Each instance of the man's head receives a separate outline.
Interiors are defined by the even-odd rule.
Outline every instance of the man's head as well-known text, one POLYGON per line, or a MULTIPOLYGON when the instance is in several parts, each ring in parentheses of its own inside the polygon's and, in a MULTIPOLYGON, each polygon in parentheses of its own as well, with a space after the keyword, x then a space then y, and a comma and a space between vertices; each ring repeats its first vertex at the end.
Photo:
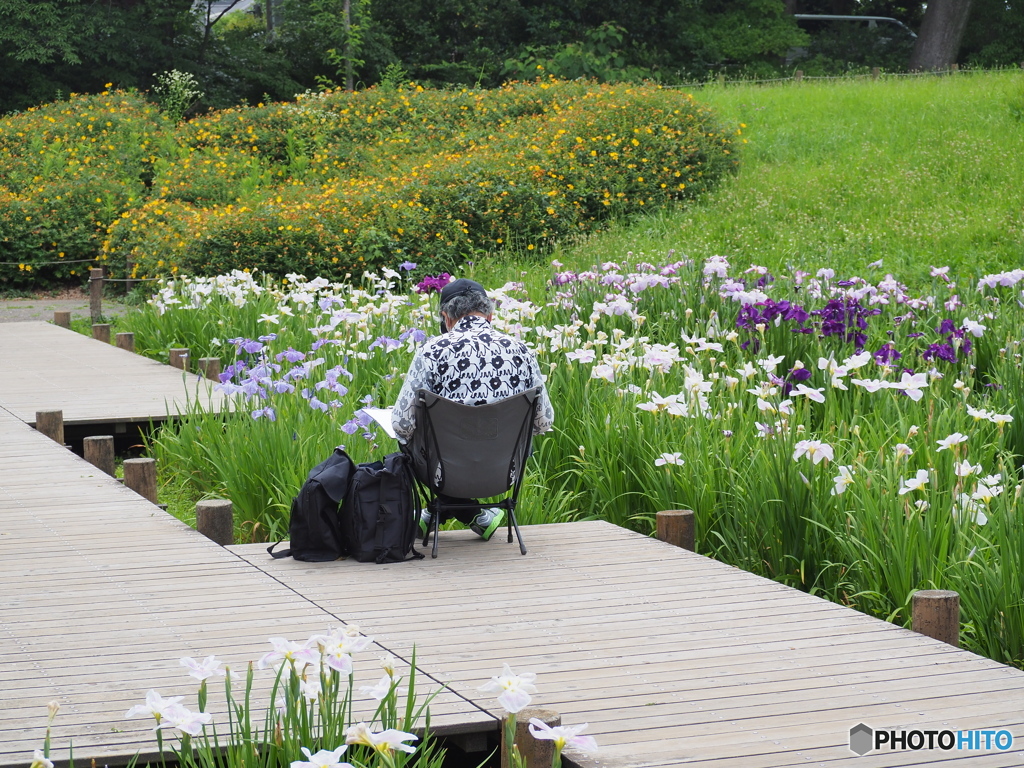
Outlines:
POLYGON ((472 314, 478 315, 490 320, 494 309, 493 301, 487 297, 485 290, 479 283, 465 278, 461 278, 450 283, 442 289, 440 298, 441 326, 442 333, 446 332, 458 322, 462 317, 472 314))

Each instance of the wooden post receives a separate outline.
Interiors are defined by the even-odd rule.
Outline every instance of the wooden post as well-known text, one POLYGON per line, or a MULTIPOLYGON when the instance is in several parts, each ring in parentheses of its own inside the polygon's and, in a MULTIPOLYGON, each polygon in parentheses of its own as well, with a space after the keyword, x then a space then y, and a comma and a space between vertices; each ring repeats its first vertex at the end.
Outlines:
POLYGON ((717 75, 717 81, 719 86, 724 86, 726 82, 725 75, 721 73, 717 75))
POLYGON ((35 417, 35 428, 39 431, 59 444, 64 446, 64 423, 62 410, 45 410, 43 411, 37 411, 35 417))
POLYGON ((111 324, 94 324, 92 326, 92 332, 93 338, 109 345, 111 336, 111 324))
POLYGON ((214 357, 208 357, 198 359, 198 370, 205 378, 219 382, 219 377, 221 370, 221 363, 220 358, 214 357))
POLYGON ((135 347, 134 333, 130 332, 122 332, 116 334, 116 346, 121 349, 134 353, 135 347))
POLYGON ((955 73, 959 71, 959 64, 955 62, 951 65, 951 71, 955 73))
POLYGON ((231 500, 214 499, 198 502, 196 506, 196 522, 198 531, 220 545, 225 546, 234 544, 233 525, 233 512, 231 500))
POLYGON ((796 70, 794 78, 796 82, 801 82, 804 74, 802 70, 796 70))
POLYGON ((126 459, 123 464, 125 485, 154 504, 157 504, 156 464, 155 459, 150 458, 126 459))
POLYGON ((957 592, 945 590, 921 590, 914 594, 912 600, 912 630, 949 644, 959 648, 959 623, 960 615, 959 596, 957 592))
POLYGON ((873 67, 871 70, 871 75, 873 80, 878 80, 880 76, 880 67, 873 67))
POLYGON ((115 464, 114 441, 113 436, 92 436, 84 438, 83 445, 83 455, 86 461, 111 476, 115 476, 115 464))
POLYGON ((169 350, 169 362, 171 366, 188 371, 188 364, 189 348, 173 348, 169 350))
POLYGON ((53 323, 57 326, 69 329, 71 320, 71 311, 54 311, 54 316, 53 323))
MULTIPOLYGON (((534 718, 541 720, 550 727, 557 727, 561 725, 561 718, 559 714, 551 710, 535 708, 522 709, 517 715, 515 741, 526 768, 549 768, 552 764, 554 745, 553 741, 535 739, 529 732, 529 719, 534 718)), ((505 724, 503 720, 502 727, 501 768, 510 768, 508 760, 508 750, 505 741, 505 724)))
POLYGON ((90 312, 92 323, 98 323, 102 317, 103 276, 103 270, 100 268, 90 269, 90 312))
POLYGON ((695 532, 694 513, 690 510, 667 510, 658 512, 656 516, 656 536, 660 540, 690 551, 695 551, 695 532))

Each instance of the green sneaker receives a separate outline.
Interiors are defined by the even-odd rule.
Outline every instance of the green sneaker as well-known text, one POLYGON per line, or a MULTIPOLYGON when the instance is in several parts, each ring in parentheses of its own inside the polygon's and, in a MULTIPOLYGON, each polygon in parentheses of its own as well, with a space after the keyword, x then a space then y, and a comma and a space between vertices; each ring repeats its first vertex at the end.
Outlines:
POLYGON ((478 514, 470 525, 470 529, 484 540, 488 541, 505 520, 505 511, 499 508, 489 508, 482 511, 478 514))
POLYGON ((422 510, 418 522, 418 524, 421 536, 425 539, 431 527, 433 515, 427 510, 422 510))

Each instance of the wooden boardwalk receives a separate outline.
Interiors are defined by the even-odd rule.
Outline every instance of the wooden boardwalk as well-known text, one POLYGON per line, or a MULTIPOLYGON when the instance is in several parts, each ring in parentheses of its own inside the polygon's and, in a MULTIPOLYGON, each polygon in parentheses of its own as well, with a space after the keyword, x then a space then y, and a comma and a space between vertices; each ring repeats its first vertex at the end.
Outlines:
MULTIPOLYGON (((191 529, 5 412, 0 411, 0 766, 25 766, 43 742, 49 700, 62 704, 54 728, 55 754, 65 758, 70 742, 81 765, 89 759, 122 763, 136 751, 151 752, 155 745, 149 719, 124 720, 125 712, 154 688, 164 696, 183 695, 194 710, 196 685, 178 661, 187 655, 199 659, 215 654, 243 676, 247 664, 270 650, 267 638, 279 636, 300 641, 346 622, 191 529)), ((464 731, 495 728, 494 718, 452 693, 444 693, 431 709, 439 726, 464 731)), ((372 685, 382 675, 376 660, 386 652, 378 643, 359 658, 357 685, 372 685)), ((360 711, 366 716, 376 703, 363 697, 360 711)), ((260 689, 265 694, 271 673, 263 672, 260 689)), ((219 692, 211 692, 211 703, 221 700, 219 692)))
POLYGON ((216 654, 238 670, 267 651, 269 636, 300 640, 343 622, 359 626, 377 642, 358 669, 360 685, 377 681, 376 655, 389 651, 408 660, 415 643, 421 673, 449 687, 432 709, 434 724, 451 733, 494 732, 501 713, 493 697, 477 689, 503 666, 538 673, 536 704, 560 712, 566 725, 588 722, 602 749, 596 756, 571 755, 580 766, 765 766, 1024 765, 1024 673, 657 541, 599 522, 524 527, 528 556, 499 539, 485 544, 468 532, 443 532, 439 559, 384 566, 340 562, 319 564, 270 559, 261 545, 220 548, 27 426, 37 409, 64 408, 66 418, 109 424, 116 415, 159 419, 181 391, 182 373, 115 350, 119 366, 100 366, 84 377, 62 366, 97 343, 59 329, 33 328, 37 355, 21 351, 25 328, 0 327, 0 723, 0 766, 26 765, 44 738, 47 701, 62 703, 53 731, 58 757, 72 740, 77 760, 117 763, 155 746, 148 722, 123 718, 151 687, 166 695, 195 695, 178 658, 216 654), (882 730, 1008 730, 1015 738, 1013 750, 872 752, 859 758, 848 749, 849 729, 860 722, 882 730), (39 349, 57 339, 73 349, 59 356, 39 349), (170 390, 157 402, 153 382, 159 369, 170 390))
POLYGON ((182 409, 189 398, 220 408, 223 399, 207 382, 199 377, 45 322, 0 323, 0 405, 25 423, 34 424, 36 411, 63 410, 65 424, 116 423, 142 423, 161 420, 182 409))

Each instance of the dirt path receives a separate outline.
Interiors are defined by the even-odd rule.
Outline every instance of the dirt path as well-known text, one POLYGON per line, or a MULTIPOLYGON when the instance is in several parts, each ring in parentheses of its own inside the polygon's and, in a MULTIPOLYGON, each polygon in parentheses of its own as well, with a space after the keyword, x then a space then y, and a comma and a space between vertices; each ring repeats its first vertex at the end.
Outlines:
MULTIPOLYGON (((80 291, 69 291, 57 296, 41 296, 33 298, 0 299, 0 323, 36 321, 52 321, 54 311, 70 311, 73 318, 89 317, 89 296, 80 291)), ((104 314, 109 317, 123 314, 125 310, 123 305, 106 298, 103 303, 104 314)))

